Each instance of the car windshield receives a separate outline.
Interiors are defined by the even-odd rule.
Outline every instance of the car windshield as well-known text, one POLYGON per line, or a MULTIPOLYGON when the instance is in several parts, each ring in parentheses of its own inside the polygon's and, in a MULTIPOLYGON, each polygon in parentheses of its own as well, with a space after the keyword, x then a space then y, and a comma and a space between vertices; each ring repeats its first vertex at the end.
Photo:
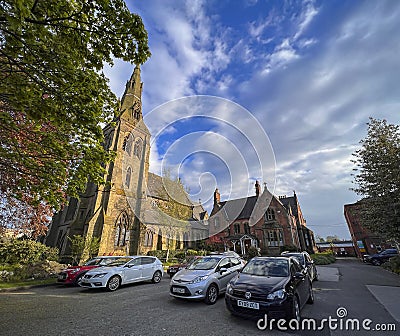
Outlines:
POLYGON ((241 273, 259 276, 281 277, 285 277, 289 275, 288 268, 288 260, 280 259, 254 259, 249 261, 243 269, 241 273))
POLYGON ((216 266, 220 259, 221 258, 209 257, 205 257, 201 258, 198 258, 193 261, 187 268, 187 269, 194 270, 208 270, 212 269, 216 266))
POLYGON ((106 266, 121 266, 132 260, 132 258, 122 257, 120 258, 115 260, 107 264, 106 266))

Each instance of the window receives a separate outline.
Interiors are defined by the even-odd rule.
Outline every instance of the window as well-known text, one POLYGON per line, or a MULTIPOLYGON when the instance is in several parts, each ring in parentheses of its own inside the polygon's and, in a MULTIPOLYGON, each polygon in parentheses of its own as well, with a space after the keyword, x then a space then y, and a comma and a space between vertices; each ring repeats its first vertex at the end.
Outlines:
POLYGON ((224 258, 226 259, 223 259, 220 263, 218 267, 219 269, 224 268, 229 268, 231 267, 230 260, 229 258, 224 258))
POLYGON ((123 150, 127 152, 128 155, 131 155, 132 149, 134 138, 135 137, 131 134, 130 134, 124 138, 123 146, 123 150))
POLYGON ((134 155, 138 157, 140 160, 142 156, 142 138, 141 140, 140 138, 136 140, 134 148, 134 155))
POLYGON ((154 232, 152 230, 148 229, 149 230, 146 230, 144 238, 144 246, 148 247, 152 247, 153 245, 153 236, 154 232))
POLYGON ((250 228, 248 223, 244 223, 244 233, 246 234, 250 234, 250 228))
POLYGON ((140 258, 141 260, 141 265, 151 264, 155 262, 155 259, 151 257, 142 257, 140 258))
POLYGON ((232 266, 236 266, 241 264, 240 260, 239 260, 236 258, 230 258, 230 259, 232 266))
POLYGON ((271 230, 267 232, 267 242, 268 246, 272 247, 276 247, 283 246, 283 238, 282 231, 279 229, 275 230, 271 230))
POLYGON ((129 240, 129 225, 128 218, 126 214, 127 213, 122 213, 119 218, 116 224, 115 229, 115 236, 114 245, 117 246, 125 246, 129 240))
POLYGON ((240 234, 240 223, 235 223, 234 226, 234 234, 240 234))
POLYGON ((131 175, 132 171, 130 167, 128 167, 125 180, 125 185, 128 189, 130 186, 131 175))
POLYGON ((268 207, 265 217, 265 219, 271 221, 269 220, 274 220, 275 218, 275 213, 273 209, 269 208, 268 207))

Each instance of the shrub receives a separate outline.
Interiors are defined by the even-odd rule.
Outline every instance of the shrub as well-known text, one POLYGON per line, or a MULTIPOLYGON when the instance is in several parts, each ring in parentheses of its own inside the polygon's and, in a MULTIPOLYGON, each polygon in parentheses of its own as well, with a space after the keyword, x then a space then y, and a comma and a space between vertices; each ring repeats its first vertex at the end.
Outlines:
POLYGON ((247 258, 250 259, 252 258, 260 255, 259 251, 256 247, 252 246, 251 245, 248 249, 247 254, 247 258))
POLYGON ((0 259, 3 264, 30 264, 46 260, 58 261, 58 249, 49 247, 39 242, 31 240, 24 240, 15 239, 1 243, 0 244, 0 259))
POLYGON ((311 257, 316 265, 325 265, 330 264, 336 261, 336 259, 332 251, 327 251, 325 252, 312 254, 311 257))
POLYGON ((386 262, 381 266, 395 273, 400 274, 400 256, 396 256, 391 258, 386 262))

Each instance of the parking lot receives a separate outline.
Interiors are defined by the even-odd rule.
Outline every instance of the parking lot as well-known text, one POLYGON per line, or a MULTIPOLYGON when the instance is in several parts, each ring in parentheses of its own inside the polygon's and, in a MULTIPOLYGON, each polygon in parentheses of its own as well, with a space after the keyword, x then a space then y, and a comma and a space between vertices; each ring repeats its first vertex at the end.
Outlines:
MULTIPOLYGON (((107 292, 100 290, 92 290, 76 287, 52 286, 0 293, 0 315, 1 335, 155 335, 274 335, 367 335, 380 335, 379 332, 348 333, 338 330, 334 331, 326 329, 319 331, 284 332, 277 330, 258 330, 256 322, 234 317, 226 310, 223 297, 220 297, 216 304, 210 306, 203 303, 174 299, 169 296, 169 279, 166 275, 159 284, 145 283, 125 286, 114 292, 107 292)), ((314 287, 316 301, 314 305, 306 305, 302 312, 303 317, 321 319, 335 314, 337 308, 341 306, 346 307, 350 316, 362 318, 368 317, 380 322, 396 322, 392 315, 396 313, 375 297, 371 291, 364 283, 371 285, 383 285, 387 288, 399 289, 400 284, 399 277, 391 274, 380 268, 355 262, 345 262, 339 261, 332 267, 327 267, 320 281, 316 282, 314 287), (359 284, 353 279, 360 277, 359 284), (371 274, 370 279, 365 275, 371 274)), ((387 332, 383 335, 397 335, 397 332, 387 332)))

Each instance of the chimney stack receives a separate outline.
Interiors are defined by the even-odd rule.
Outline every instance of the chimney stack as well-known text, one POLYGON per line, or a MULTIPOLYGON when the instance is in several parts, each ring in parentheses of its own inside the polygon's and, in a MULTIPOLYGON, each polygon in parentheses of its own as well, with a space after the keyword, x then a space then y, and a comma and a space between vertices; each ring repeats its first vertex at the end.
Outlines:
POLYGON ((214 193, 214 205, 221 203, 220 202, 220 194, 218 188, 217 188, 214 193))
POLYGON ((260 194, 260 188, 261 190, 260 185, 258 181, 257 180, 255 184, 256 194, 257 198, 260 194))

